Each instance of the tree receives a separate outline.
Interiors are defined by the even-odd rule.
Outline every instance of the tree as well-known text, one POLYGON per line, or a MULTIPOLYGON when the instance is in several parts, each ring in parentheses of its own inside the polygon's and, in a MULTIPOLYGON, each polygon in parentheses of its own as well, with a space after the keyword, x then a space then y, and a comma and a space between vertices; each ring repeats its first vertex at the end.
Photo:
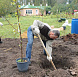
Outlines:
POLYGON ((48 5, 52 7, 55 5, 56 1, 57 0, 48 0, 48 5))
POLYGON ((66 1, 68 0, 57 0, 57 4, 66 4, 66 1))
POLYGON ((4 16, 14 11, 14 6, 11 5, 11 0, 0 0, 0 16, 4 16), (7 1, 7 5, 6 3, 7 1))
MULTIPOLYGON (((18 1, 17 0, 13 0, 12 4, 14 5, 15 7, 16 5, 16 13, 15 11, 18 22, 18 24, 17 24, 19 28, 20 41, 20 45, 21 55, 21 63, 23 61, 23 57, 22 44, 22 39, 21 32, 21 28, 19 20, 19 14, 20 16, 19 10, 19 6, 20 8, 18 1), (13 4, 15 3, 15 5, 13 4)), ((8 18, 5 18, 8 23, 17 31, 19 31, 13 27, 13 25, 9 22, 10 21, 6 19, 8 18)))

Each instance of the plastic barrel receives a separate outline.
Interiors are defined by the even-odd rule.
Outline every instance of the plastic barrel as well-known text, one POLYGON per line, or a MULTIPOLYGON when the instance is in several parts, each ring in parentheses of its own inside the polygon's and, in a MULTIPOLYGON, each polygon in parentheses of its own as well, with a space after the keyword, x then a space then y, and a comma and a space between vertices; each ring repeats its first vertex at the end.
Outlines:
POLYGON ((26 62, 19 62, 17 61, 21 59, 19 57, 17 60, 16 58, 17 67, 20 72, 24 72, 28 70, 29 65, 29 61, 28 58, 23 58, 23 59, 28 61, 26 62))
POLYGON ((71 26, 71 33, 74 34, 78 34, 78 19, 72 19, 71 26))

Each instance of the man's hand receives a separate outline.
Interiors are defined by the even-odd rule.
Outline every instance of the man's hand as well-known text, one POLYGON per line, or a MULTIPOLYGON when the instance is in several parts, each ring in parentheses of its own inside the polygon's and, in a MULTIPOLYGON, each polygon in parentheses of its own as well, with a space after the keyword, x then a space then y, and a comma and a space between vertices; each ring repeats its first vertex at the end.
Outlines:
POLYGON ((39 29, 35 28, 35 32, 36 34, 40 34, 40 33, 39 29))
POLYGON ((47 55, 47 58, 50 62, 52 59, 52 57, 50 56, 48 57, 47 55))

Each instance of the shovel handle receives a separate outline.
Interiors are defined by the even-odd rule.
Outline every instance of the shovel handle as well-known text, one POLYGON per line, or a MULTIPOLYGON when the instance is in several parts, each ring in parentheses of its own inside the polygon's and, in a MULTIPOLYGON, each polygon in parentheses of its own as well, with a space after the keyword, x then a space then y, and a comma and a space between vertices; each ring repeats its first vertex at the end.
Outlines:
MULTIPOLYGON (((41 38, 39 34, 38 35, 38 36, 45 50, 48 57, 49 57, 49 55, 47 51, 41 38)), ((51 64, 52 64, 55 70, 56 70, 56 68, 52 60, 51 59, 51 64)))

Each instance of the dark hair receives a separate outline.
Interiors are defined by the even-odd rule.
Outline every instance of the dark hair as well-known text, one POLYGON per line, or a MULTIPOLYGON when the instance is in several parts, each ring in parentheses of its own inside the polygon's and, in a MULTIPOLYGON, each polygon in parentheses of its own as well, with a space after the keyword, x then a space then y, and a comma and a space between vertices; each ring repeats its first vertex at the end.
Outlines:
POLYGON ((60 36, 60 32, 57 30, 53 30, 53 33, 56 34, 54 35, 59 37, 60 36))

